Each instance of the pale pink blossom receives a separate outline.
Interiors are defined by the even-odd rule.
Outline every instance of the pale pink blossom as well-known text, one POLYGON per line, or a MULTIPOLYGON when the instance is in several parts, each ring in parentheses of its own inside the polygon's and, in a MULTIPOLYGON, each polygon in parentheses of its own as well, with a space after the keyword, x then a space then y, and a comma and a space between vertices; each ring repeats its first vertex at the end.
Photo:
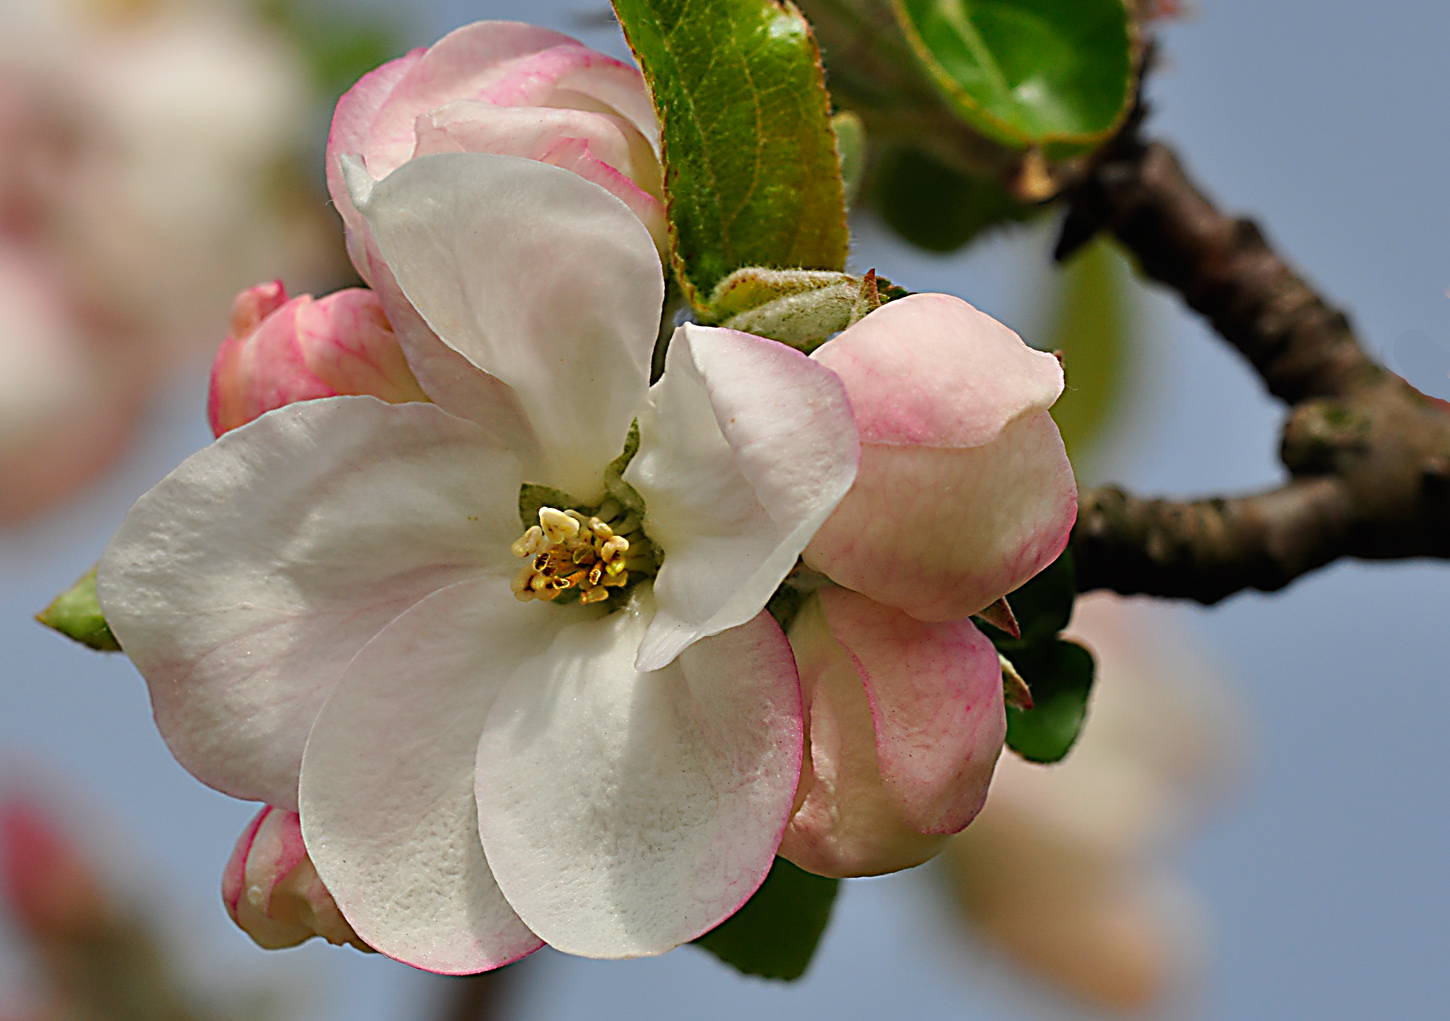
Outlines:
POLYGON ((111 542, 97 573, 97 595, 114 632, 149 683, 159 728, 178 759, 199 778, 226 792, 299 812, 308 857, 358 937, 381 952, 432 971, 459 973, 492 969, 548 944, 590 957, 657 955, 714 927, 750 897, 769 871, 793 805, 802 754, 801 691, 789 644, 764 606, 854 479, 859 446, 844 389, 832 371, 780 343, 727 330, 685 326, 675 333, 662 378, 651 387, 648 370, 665 293, 652 237, 622 200, 576 174, 535 161, 457 153, 420 156, 375 182, 357 160, 346 163, 351 195, 401 292, 452 360, 450 375, 419 380, 433 403, 388 404, 370 397, 330 397, 291 403, 221 436, 139 500, 111 542), (546 502, 520 520, 531 483, 546 502))
POLYGON ((268 806, 262 809, 242 833, 225 868, 222 880, 222 897, 230 917, 262 947, 272 949, 294 946, 318 935, 336 945, 350 944, 366 949, 341 914, 333 898, 322 883, 305 849, 298 814, 268 806))
POLYGON ((798 803, 780 853, 805 869, 834 876, 870 875, 920 864, 972 820, 983 804, 1006 733, 1000 663, 990 643, 968 619, 1051 564, 1065 547, 1076 513, 1076 487, 1061 439, 1047 410, 1063 389, 1062 369, 1054 357, 1028 348, 1014 332, 954 296, 923 293, 888 303, 819 348, 812 357, 836 372, 846 386, 862 441, 861 465, 853 488, 805 549, 804 562, 835 582, 811 596, 791 630, 807 705, 808 746, 798 803))
POLYGON ((288 299, 281 281, 275 281, 244 290, 234 303, 230 332, 213 363, 207 413, 215 436, 234 429, 273 409, 298 401, 343 395, 371 395, 394 404, 427 399, 413 377, 377 296, 367 289, 345 289, 315 301, 309 294, 288 299))

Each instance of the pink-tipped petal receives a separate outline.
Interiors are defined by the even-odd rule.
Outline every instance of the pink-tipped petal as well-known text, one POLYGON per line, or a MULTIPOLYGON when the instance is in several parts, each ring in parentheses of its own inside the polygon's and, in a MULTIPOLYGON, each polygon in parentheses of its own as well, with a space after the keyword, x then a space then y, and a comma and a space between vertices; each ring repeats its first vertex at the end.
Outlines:
POLYGON ((502 966, 537 949, 542 943, 518 918, 496 885, 479 839, 474 793, 474 762, 485 719, 498 693, 518 664, 546 649, 558 630, 589 611, 516 601, 504 579, 490 578, 462 583, 436 593, 393 622, 359 653, 317 718, 304 758, 301 786, 303 829, 312 859, 358 934, 379 951, 419 968, 446 974, 474 973, 502 966))
POLYGON ((631 178, 604 160, 597 158, 583 140, 567 138, 558 141, 540 157, 540 161, 569 170, 584 179, 602 187, 621 200, 647 228, 660 251, 668 251, 668 224, 663 200, 637 186, 631 178))
POLYGON ((1013 331, 960 299, 945 294, 916 294, 884 305, 818 349, 812 357, 838 374, 847 387, 864 444, 961 448, 988 445, 1011 421, 1053 405, 1063 388, 1063 372, 1055 356, 1029 348, 1013 331))
POLYGON ((342 172, 341 157, 350 154, 364 154, 370 150, 370 137, 374 122, 399 82, 423 55, 425 49, 419 48, 366 74, 340 98, 334 113, 325 152, 325 171, 329 194, 345 226, 348 254, 363 280, 374 283, 367 257, 367 235, 365 222, 352 204, 342 172))
POLYGON ((339 291, 299 308, 295 324, 305 368, 339 395, 370 395, 391 403, 428 400, 413 375, 376 292, 356 288, 339 291))
POLYGON ((289 405, 231 432, 190 458, 136 503, 107 547, 98 571, 97 594, 108 621, 149 685, 159 729, 179 761, 199 779, 231 795, 293 809, 302 750, 317 710, 354 654, 387 623, 427 594, 464 578, 516 569, 507 547, 517 535, 518 464, 484 430, 425 403, 388 405, 369 397, 340 397, 289 405))
POLYGON ((634 652, 649 620, 648 586, 640 587, 634 608, 564 630, 548 651, 520 667, 495 703, 478 747, 477 793, 480 831, 489 863, 508 900, 532 929, 558 950, 589 957, 634 957, 660 954, 713 928, 746 901, 769 872, 792 802, 801 755, 800 695, 788 644, 769 615, 693 645, 665 670, 643 674, 634 669, 634 652))
POLYGON ((621 201, 571 173, 527 159, 471 153, 433 155, 412 160, 383 181, 373 183, 358 166, 350 171, 354 197, 403 293, 441 340, 516 393, 544 455, 543 476, 528 480, 555 486, 584 501, 602 498, 602 469, 619 454, 648 388, 648 369, 665 290, 658 255, 649 233, 621 201))
POLYGON ((947 843, 944 835, 919 833, 907 820, 900 803, 886 789, 879 772, 872 713, 857 663, 832 635, 819 601, 813 597, 805 603, 791 628, 790 639, 800 673, 802 693, 806 703, 807 745, 797 796, 798 807, 786 830, 778 853, 810 873, 843 878, 887 873, 920 864, 938 853, 947 843))
POLYGON ((735 331, 686 325, 674 334, 662 379, 651 390, 649 407, 640 416, 640 449, 624 475, 646 501, 646 531, 666 554, 654 588, 659 610, 639 650, 639 669, 659 669, 699 638, 742 624, 758 614, 821 524, 851 486, 860 454, 850 408, 840 382, 832 373, 785 345, 735 331))
POLYGON ((509 77, 511 67, 554 47, 586 49, 567 35, 529 24, 504 21, 482 21, 458 28, 427 49, 399 80, 372 123, 366 146, 352 151, 361 154, 374 177, 385 177, 413 155, 414 126, 418 117, 455 99, 483 98, 489 89, 509 77))
POLYGON ((1047 412, 1038 411, 1012 422, 989 444, 981 447, 951 448, 863 444, 856 484, 804 551, 805 562, 844 586, 924 620, 950 620, 972 615, 1021 585, 1054 560, 1066 546, 1077 512, 1075 479, 1058 430, 1047 412))
POLYGON ((846 589, 830 586, 819 591, 820 604, 832 636, 853 657, 872 710, 879 775, 906 823, 922 833, 955 833, 967 826, 983 806, 1006 731, 1002 676, 998 654, 990 641, 968 619, 928 624, 846 589))
POLYGON ((240 293, 234 300, 230 321, 229 338, 241 338, 251 332, 269 315, 287 303, 288 297, 284 284, 280 280, 276 280, 256 285, 240 293))

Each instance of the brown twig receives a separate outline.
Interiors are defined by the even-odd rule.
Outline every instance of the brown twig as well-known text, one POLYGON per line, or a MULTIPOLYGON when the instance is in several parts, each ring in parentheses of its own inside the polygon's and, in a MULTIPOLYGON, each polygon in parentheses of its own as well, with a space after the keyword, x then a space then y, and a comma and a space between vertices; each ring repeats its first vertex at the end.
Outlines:
POLYGON ((1259 494, 1188 502, 1138 499, 1115 488, 1084 490, 1074 540, 1080 588, 1188 598, 1209 604, 1244 589, 1274 590, 1343 556, 1381 560, 1420 557, 1450 558, 1450 405, 1426 397, 1369 359, 1345 315, 1327 303, 1271 248, 1254 222, 1222 214, 1189 178, 1167 146, 1140 139, 1141 112, 1102 153, 1068 195, 1069 209, 1056 255, 1064 260, 1100 231, 1109 231, 1135 256, 1144 275, 1172 287, 1248 360, 1272 393, 1292 406, 1280 453, 1291 478, 1282 488, 1259 494))

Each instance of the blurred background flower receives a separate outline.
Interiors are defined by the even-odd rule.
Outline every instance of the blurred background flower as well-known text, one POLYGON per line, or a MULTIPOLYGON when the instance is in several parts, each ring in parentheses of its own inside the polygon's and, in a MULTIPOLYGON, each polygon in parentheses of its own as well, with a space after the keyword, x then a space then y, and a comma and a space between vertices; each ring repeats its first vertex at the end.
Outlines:
POLYGON ((986 807, 976 821, 953 841, 944 857, 949 880, 968 925, 1018 964, 1091 1004, 1118 1011, 1141 1011, 1161 1004, 1201 977, 1205 934, 1199 897, 1174 866, 1172 856, 1203 821, 1202 816, 1245 771, 1246 745, 1242 715, 1177 614, 1152 603, 1099 593, 1079 599, 1067 634, 1092 648, 1098 663, 1089 717, 1078 742, 1060 764, 1044 767, 1003 752, 986 807))
POLYGON ((0 478, 0 525, 23 520, 71 493, 112 460, 127 441, 149 397, 188 359, 211 353, 225 332, 226 310, 236 292, 266 275, 308 285, 333 281, 341 274, 335 218, 324 208, 312 168, 314 109, 330 100, 316 89, 306 54, 279 26, 245 3, 212 0, 7 0, 0 7, 0 478))

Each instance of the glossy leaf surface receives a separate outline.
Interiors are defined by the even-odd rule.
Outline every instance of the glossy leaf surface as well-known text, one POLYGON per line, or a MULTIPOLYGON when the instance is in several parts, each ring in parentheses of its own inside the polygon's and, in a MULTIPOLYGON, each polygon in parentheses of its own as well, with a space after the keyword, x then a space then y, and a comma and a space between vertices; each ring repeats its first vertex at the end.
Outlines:
POLYGON ((1007 710, 1008 727, 1007 746, 1031 762, 1054 763, 1065 757, 1077 739, 1087 715, 1087 705, 1095 673, 1095 664, 1092 654, 1082 646, 1072 641, 1054 640, 1009 653, 1009 658, 1031 690, 1033 709, 1021 709, 1009 706, 1007 710))
POLYGON ((892 0, 899 24, 936 84, 964 120, 986 136, 1016 146, 1095 142, 1109 134, 1127 108, 1132 96, 1132 30, 1125 0, 892 0))
POLYGON ((666 191, 675 271, 697 310, 720 280, 742 266, 843 270, 848 243, 840 165, 817 46, 804 18, 792 5, 766 0, 615 0, 614 6, 628 43, 648 81, 661 122, 666 191))

